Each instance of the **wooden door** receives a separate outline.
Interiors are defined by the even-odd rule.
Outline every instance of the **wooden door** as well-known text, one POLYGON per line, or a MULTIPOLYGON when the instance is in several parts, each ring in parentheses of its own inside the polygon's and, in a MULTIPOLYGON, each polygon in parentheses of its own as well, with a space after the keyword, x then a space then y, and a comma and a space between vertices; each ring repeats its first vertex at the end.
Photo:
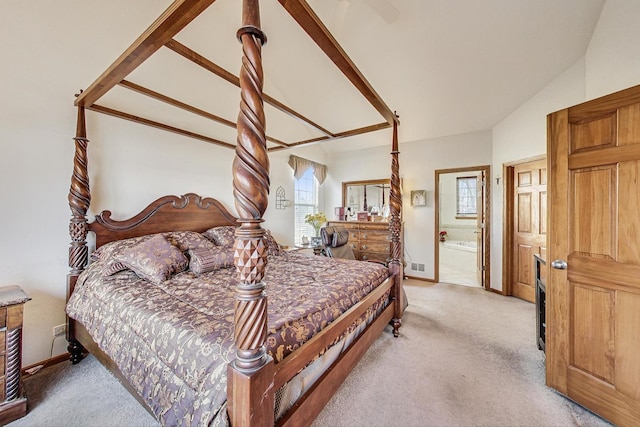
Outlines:
POLYGON ((482 171, 477 175, 476 192, 476 205, 477 213, 476 232, 477 246, 477 278, 478 284, 482 287, 486 287, 485 276, 486 267, 485 265, 485 261, 486 221, 486 210, 485 206, 486 202, 485 197, 486 179, 486 175, 484 171, 482 171))
POLYGON ((621 426, 640 426, 640 86, 634 88, 554 113, 548 117, 548 149, 550 176, 549 245, 547 295, 547 384, 594 412, 621 426))
POLYGON ((513 296, 531 302, 535 302, 535 270, 534 255, 537 254, 546 259, 546 248, 547 168, 546 159, 523 163, 514 166, 513 237, 511 292, 513 296))

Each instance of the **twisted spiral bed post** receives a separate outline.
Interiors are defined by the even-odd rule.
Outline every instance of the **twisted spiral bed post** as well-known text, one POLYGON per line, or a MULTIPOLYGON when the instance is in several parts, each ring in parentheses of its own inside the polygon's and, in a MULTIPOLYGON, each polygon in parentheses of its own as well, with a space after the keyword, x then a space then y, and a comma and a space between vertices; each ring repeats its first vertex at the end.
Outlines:
MULTIPOLYGON (((69 262, 70 272, 67 277, 67 301, 73 292, 78 277, 87 265, 88 259, 88 249, 87 245, 88 223, 86 215, 89 207, 91 198, 89 185, 87 147, 89 141, 86 136, 85 107, 78 106, 76 137, 74 137, 75 147, 74 164, 68 200, 72 215, 69 226, 69 232, 71 239, 69 251, 69 262)), ((67 331, 68 350, 70 354, 70 360, 75 364, 81 361, 82 348, 75 338, 72 322, 67 322, 68 326, 67 331)))
POLYGON ((266 123, 263 104, 263 75, 261 49, 267 39, 260 28, 260 17, 258 0, 243 0, 243 25, 238 31, 238 38, 244 48, 240 76, 241 99, 237 125, 238 132, 236 154, 232 168, 234 197, 240 225, 237 229, 234 250, 234 260, 239 276, 239 283, 236 288, 235 327, 236 358, 228 367, 228 412, 232 425, 272 425, 274 420, 273 360, 266 352, 265 343, 267 335, 267 297, 263 280, 267 259, 267 250, 264 238, 265 230, 261 227, 262 217, 267 207, 270 181, 265 132, 266 123))
POLYGON ((402 281, 403 277, 402 268, 401 215, 402 202, 401 197, 399 169, 398 128, 398 118, 397 114, 393 124, 393 132, 391 173, 389 203, 390 209, 390 217, 389 228, 391 239, 391 260, 389 264, 390 273, 394 275, 394 296, 395 314, 392 322, 394 330, 394 336, 398 337, 404 306, 402 287, 402 281))
POLYGON ((5 400, 8 401, 18 398, 20 393, 20 377, 21 349, 22 345, 21 341, 22 333, 22 327, 8 331, 6 338, 6 379, 6 389, 5 400))

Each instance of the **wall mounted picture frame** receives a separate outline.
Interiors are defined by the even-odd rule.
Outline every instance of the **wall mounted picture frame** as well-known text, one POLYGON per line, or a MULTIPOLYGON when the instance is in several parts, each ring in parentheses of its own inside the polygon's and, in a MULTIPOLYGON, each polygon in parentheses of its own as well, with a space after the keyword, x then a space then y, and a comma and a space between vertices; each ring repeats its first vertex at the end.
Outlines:
POLYGON ((416 206, 426 206, 426 190, 412 190, 411 193, 411 205, 415 207, 416 206))

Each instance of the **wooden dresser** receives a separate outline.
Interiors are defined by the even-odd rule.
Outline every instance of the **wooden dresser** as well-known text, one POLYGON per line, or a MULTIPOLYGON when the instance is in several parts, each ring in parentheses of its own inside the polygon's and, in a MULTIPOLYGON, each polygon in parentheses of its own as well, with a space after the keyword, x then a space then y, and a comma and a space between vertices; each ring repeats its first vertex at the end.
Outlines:
POLYGON ((4 425, 25 415, 27 411, 27 400, 23 393, 21 381, 21 373, 23 309, 23 304, 31 299, 17 286, 7 286, 0 288, 0 425, 4 425))
POLYGON ((391 246, 388 222, 370 222, 348 221, 329 221, 328 226, 342 226, 349 231, 349 239, 348 243, 352 248, 356 259, 361 260, 378 261, 388 263, 391 258, 391 246))

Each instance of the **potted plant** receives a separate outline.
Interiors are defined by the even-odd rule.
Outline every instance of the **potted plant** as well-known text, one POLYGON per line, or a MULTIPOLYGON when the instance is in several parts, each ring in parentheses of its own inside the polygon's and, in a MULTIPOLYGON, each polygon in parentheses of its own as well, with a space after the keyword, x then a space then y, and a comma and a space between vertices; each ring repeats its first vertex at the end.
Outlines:
POLYGON ((313 243, 315 244, 319 244, 320 236, 320 229, 327 221, 326 215, 322 212, 319 212, 315 214, 309 214, 305 216, 305 222, 313 227, 315 231, 315 235, 313 243))
POLYGON ((445 242, 447 234, 447 231, 443 231, 445 230, 441 231, 440 230, 439 237, 440 235, 440 240, 441 242, 445 242))

